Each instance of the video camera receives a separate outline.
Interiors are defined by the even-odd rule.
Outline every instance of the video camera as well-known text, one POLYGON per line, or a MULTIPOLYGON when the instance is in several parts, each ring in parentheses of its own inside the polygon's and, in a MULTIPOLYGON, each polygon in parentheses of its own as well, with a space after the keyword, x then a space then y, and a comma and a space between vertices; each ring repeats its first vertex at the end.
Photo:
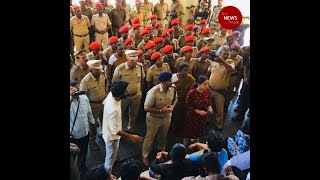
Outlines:
POLYGON ((85 94, 85 91, 80 91, 72 93, 72 96, 75 96, 73 97, 85 94))

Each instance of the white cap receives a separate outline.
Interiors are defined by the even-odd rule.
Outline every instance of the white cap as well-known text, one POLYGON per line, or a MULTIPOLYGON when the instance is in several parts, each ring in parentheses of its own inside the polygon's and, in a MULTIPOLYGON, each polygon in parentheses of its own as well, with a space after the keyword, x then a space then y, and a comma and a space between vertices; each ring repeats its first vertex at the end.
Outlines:
POLYGON ((138 55, 136 54, 138 54, 136 50, 126 50, 125 53, 128 59, 133 60, 134 60, 134 61, 138 59, 138 55))
POLYGON ((101 64, 101 60, 91 60, 87 62, 88 67, 91 68, 98 69, 102 72, 104 72, 103 67, 101 64))

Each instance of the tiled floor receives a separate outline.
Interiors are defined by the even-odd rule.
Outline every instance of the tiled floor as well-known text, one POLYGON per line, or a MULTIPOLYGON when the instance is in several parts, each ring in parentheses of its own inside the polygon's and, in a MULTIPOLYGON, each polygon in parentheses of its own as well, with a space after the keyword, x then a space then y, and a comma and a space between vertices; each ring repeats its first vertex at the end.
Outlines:
MULTIPOLYGON (((133 158, 141 160, 142 143, 135 143, 125 138, 121 138, 119 150, 118 155, 119 160, 115 163, 113 169, 113 173, 115 176, 119 176, 119 170, 122 163, 129 158, 133 158)), ((235 114, 234 109, 236 106, 238 97, 236 96, 231 102, 228 111, 225 116, 225 122, 224 127, 222 132, 223 132, 225 138, 229 136, 234 136, 239 128, 242 126, 242 122, 236 121, 232 121, 231 119, 235 114)), ((90 167, 97 165, 103 164, 105 156, 105 149, 104 142, 100 137, 97 141, 99 145, 100 149, 99 151, 94 151, 89 148, 87 159, 87 166, 90 167)), ((140 117, 137 122, 138 131, 138 135, 144 137, 146 129, 145 118, 145 114, 140 114, 140 117)), ((169 133, 167 137, 167 149, 171 149, 172 146, 176 143, 176 139, 172 133, 169 133)), ((150 158, 155 157, 156 151, 156 146, 154 142, 152 151, 149 156, 150 158)), ((206 133, 214 127, 214 123, 210 123, 206 128, 206 133)), ((127 121, 123 121, 123 129, 126 130, 127 121)), ((201 139, 203 143, 203 141, 205 140, 201 139)), ((146 170, 146 167, 143 168, 146 170)))

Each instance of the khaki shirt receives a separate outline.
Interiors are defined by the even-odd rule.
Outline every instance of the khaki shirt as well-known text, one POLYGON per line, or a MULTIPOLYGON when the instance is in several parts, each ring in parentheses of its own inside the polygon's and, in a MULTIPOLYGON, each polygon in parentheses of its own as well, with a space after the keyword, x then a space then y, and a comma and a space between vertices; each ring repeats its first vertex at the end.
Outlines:
POLYGON ((205 42, 202 38, 198 40, 196 44, 196 46, 199 50, 200 49, 205 46, 206 46, 207 42, 206 41, 205 42))
POLYGON ((197 62, 195 62, 195 66, 193 70, 193 77, 196 79, 201 75, 207 76, 208 67, 209 68, 211 63, 210 59, 206 59, 203 61, 201 61, 201 57, 194 60, 197 62))
POLYGON ((91 20, 93 16, 93 13, 91 8, 87 7, 86 7, 84 11, 83 11, 80 7, 82 14, 83 15, 87 16, 89 20, 91 20))
POLYGON ((221 34, 215 34, 214 37, 213 45, 212 49, 216 50, 223 45, 226 44, 226 36, 222 36, 221 34))
POLYGON ((151 64, 149 60, 144 59, 143 66, 144 72, 146 75, 148 70, 151 66, 151 64))
POLYGON ((139 35, 135 36, 133 33, 131 38, 133 38, 135 45, 136 49, 141 42, 142 42, 143 38, 142 39, 141 35, 139 35))
POLYGON ((105 57, 109 60, 110 56, 114 54, 115 53, 117 52, 115 50, 114 52, 111 46, 110 46, 106 49, 102 51, 104 52, 102 52, 105 57))
POLYGON ((74 65, 70 71, 70 78, 73 80, 75 80, 79 82, 79 84, 82 80, 90 71, 87 65, 84 69, 83 67, 79 65, 75 65, 75 67, 74 65))
MULTIPOLYGON (((144 106, 146 108, 150 107, 154 108, 161 109, 167 106, 168 105, 172 105, 175 100, 177 97, 177 93, 174 87, 174 85, 170 87, 167 91, 164 91, 161 84, 158 84, 152 88, 147 92, 145 101, 144 106)), ((152 113, 148 112, 151 116, 160 117, 166 117, 171 114, 171 112, 161 113, 160 112, 156 113, 152 113)))
POLYGON ((150 82, 154 85, 156 85, 160 83, 160 81, 158 79, 159 74, 162 72, 171 72, 170 68, 168 64, 169 63, 163 63, 161 68, 158 68, 155 64, 150 67, 147 72, 146 81, 150 82))
POLYGON ((70 31, 74 32, 73 33, 73 34, 78 35, 85 35, 89 33, 89 29, 91 26, 90 22, 87 16, 82 15, 81 19, 80 19, 76 16, 71 17, 70 20, 70 31))
POLYGON ((172 72, 174 73, 176 69, 174 66, 177 59, 178 59, 179 55, 177 53, 173 53, 173 59, 169 59, 168 56, 162 54, 163 58, 163 63, 168 63, 171 71, 172 72))
POLYGON ((139 18, 140 22, 140 25, 144 27, 145 26, 146 26, 145 22, 146 22, 147 17, 145 12, 142 10, 139 12, 137 10, 133 10, 135 11, 132 11, 130 15, 130 19, 137 18, 139 18))
POLYGON ((115 8, 111 10, 109 14, 109 17, 112 23, 112 26, 115 27, 119 28, 123 26, 125 22, 126 18, 126 11, 123 9, 117 9, 115 8))
POLYGON ((139 51, 139 49, 143 51, 143 53, 146 53, 147 52, 145 48, 146 43, 143 38, 142 41, 138 44, 137 48, 139 51))
POLYGON ((163 20, 165 17, 166 19, 167 14, 169 10, 169 5, 165 2, 162 4, 159 3, 155 4, 154 8, 154 12, 157 16, 158 19, 163 20))
POLYGON ((184 35, 184 32, 180 27, 178 31, 175 31, 173 32, 175 40, 176 39, 180 39, 178 38, 182 35, 184 35))
POLYGON ((86 91, 86 94, 89 99, 90 102, 99 102, 104 100, 107 95, 106 80, 104 73, 101 73, 101 74, 98 80, 93 76, 91 72, 84 77, 80 83, 80 91, 86 91))
POLYGON ((128 89, 128 97, 140 94, 141 96, 141 81, 145 78, 145 74, 143 69, 139 62, 139 64, 136 65, 136 67, 132 69, 130 69, 127 63, 127 62, 119 65, 115 68, 113 76, 112 81, 113 82, 120 79, 126 81, 128 84, 129 82, 128 89))
POLYGON ((185 62, 189 64, 189 69, 188 74, 192 75, 192 72, 195 65, 195 60, 196 59, 192 58, 188 61, 185 60, 185 57, 180 57, 182 58, 178 58, 174 66, 176 70, 177 68, 178 70, 179 65, 183 62, 185 62))
POLYGON ((174 49, 175 50, 176 50, 180 49, 179 44, 177 39, 173 38, 171 42, 172 42, 174 49))
POLYGON ((111 21, 110 20, 108 15, 107 14, 103 14, 101 17, 97 14, 93 16, 92 19, 91 24, 92 26, 97 28, 98 30, 103 31, 107 29, 107 27, 112 25, 111 21))
MULTIPOLYGON (((126 13, 125 22, 128 22, 130 18, 130 6, 127 2, 123 8, 124 9, 126 13)), ((124 5, 123 3, 122 5, 124 5)))
POLYGON ((143 3, 141 4, 141 8, 144 12, 145 18, 144 26, 145 24, 145 26, 150 25, 151 21, 150 17, 153 13, 154 12, 154 8, 153 3, 149 2, 147 3, 143 3))
MULTIPOLYGON (((231 76, 231 71, 228 72, 224 65, 223 65, 220 63, 214 61, 212 62, 211 63, 209 69, 211 72, 211 74, 209 80, 209 85, 211 89, 216 90, 222 90, 227 88, 229 84, 230 74, 231 76)), ((230 59, 227 59, 226 62, 233 67, 234 70, 235 68, 234 62, 230 59)))
POLYGON ((186 36, 184 33, 183 35, 181 35, 178 39, 178 41, 179 47, 183 47, 187 45, 185 44, 187 44, 185 40, 186 36))
POLYGON ((235 75, 239 75, 239 71, 240 73, 241 71, 244 67, 243 62, 243 58, 239 55, 238 55, 234 58, 230 60, 233 60, 234 66, 235 64, 235 69, 231 72, 231 76, 235 75))

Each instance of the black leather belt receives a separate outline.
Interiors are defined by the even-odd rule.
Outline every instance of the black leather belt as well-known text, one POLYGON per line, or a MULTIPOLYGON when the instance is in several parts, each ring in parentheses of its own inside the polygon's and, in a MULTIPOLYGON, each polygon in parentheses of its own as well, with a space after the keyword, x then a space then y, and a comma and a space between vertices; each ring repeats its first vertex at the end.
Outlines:
POLYGON ((88 35, 89 34, 82 35, 78 35, 74 34, 75 36, 80 37, 84 37, 88 35))

